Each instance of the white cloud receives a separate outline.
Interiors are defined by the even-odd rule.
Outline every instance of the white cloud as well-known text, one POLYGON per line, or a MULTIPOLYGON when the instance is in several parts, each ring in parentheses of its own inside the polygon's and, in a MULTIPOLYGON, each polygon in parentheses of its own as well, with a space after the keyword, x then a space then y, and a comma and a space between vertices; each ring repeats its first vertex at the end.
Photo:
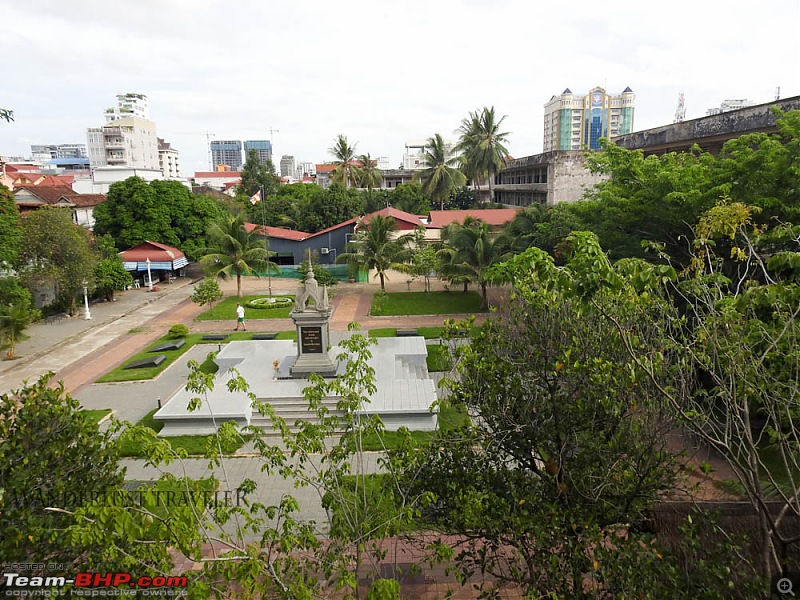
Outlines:
POLYGON ((317 162, 329 159, 327 150, 337 133, 344 133, 363 152, 390 157, 390 164, 399 164, 405 141, 440 133, 448 138, 470 110, 493 104, 511 132, 509 150, 517 157, 540 152, 543 104, 566 87, 579 94, 599 84, 616 93, 629 85, 637 94, 635 123, 637 130, 672 122, 679 92, 685 93, 688 119, 731 97, 769 102, 779 84, 783 97, 800 94, 800 43, 797 33, 800 9, 796 0, 655 3, 627 0, 609 4, 579 0, 561 4, 511 0, 489 3, 477 0, 356 0, 343 4, 309 0, 303 3, 193 0, 119 0, 112 2, 43 0, 34 8, 18 3, 4 8, 0 25, 0 55, 6 58, 1 106, 15 110, 16 123, 0 125, 0 154, 27 154, 31 143, 84 142, 86 128, 101 125, 105 108, 114 105, 116 94, 131 91, 147 94, 159 134, 180 150, 185 174, 207 167, 207 131, 219 139, 265 139, 272 127, 275 153, 317 162))

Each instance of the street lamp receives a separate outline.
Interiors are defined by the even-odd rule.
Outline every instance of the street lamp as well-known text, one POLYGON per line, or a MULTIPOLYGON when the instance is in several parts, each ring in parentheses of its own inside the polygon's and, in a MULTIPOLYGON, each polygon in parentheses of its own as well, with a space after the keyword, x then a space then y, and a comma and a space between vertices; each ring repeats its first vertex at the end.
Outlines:
POLYGON ((87 280, 83 280, 84 305, 84 320, 91 320, 92 318, 90 313, 88 301, 88 284, 87 280))
POLYGON ((148 276, 148 279, 149 291, 153 292, 153 286, 151 272, 151 260, 150 262, 149 256, 146 260, 148 276))

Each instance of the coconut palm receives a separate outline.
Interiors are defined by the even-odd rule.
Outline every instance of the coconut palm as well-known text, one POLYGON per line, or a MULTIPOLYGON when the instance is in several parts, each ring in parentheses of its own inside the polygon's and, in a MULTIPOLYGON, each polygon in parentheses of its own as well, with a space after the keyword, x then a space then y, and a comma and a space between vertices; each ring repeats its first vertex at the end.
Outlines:
POLYGON ((205 266, 208 275, 221 279, 226 280, 235 276, 237 284, 237 296, 241 298, 241 279, 243 275, 252 275, 259 276, 258 271, 275 268, 275 264, 268 260, 269 253, 255 228, 250 233, 245 229, 244 214, 234 217, 230 216, 222 219, 212 224, 209 229, 208 236, 210 243, 209 247, 201 251, 202 257, 199 262, 205 266))
POLYGON ((377 162, 367 153, 359 156, 358 161, 362 164, 356 170, 357 179, 360 187, 366 188, 370 193, 374 187, 380 186, 382 179, 381 171, 377 167, 377 162))
POLYGON ((472 112, 463 120, 459 129, 460 139, 456 148, 462 155, 466 172, 471 173, 476 179, 486 177, 489 183, 490 201, 494 202, 494 177, 503 168, 508 152, 505 146, 509 132, 501 132, 500 128, 506 116, 497 120, 494 107, 489 108, 485 107, 481 110, 472 112))
POLYGON ((488 224, 480 221, 465 221, 464 224, 455 223, 449 226, 445 236, 451 257, 449 261, 450 268, 462 281, 465 276, 480 285, 482 301, 480 309, 488 309, 487 275, 490 267, 501 260, 502 256, 490 233, 488 224))
POLYGON ((425 167, 415 178, 423 181, 422 190, 434 203, 439 202, 442 211, 444 202, 451 194, 466 183, 466 177, 457 167, 459 159, 454 157, 448 158, 446 146, 440 134, 436 134, 427 140, 425 152, 423 156, 425 167))
POLYGON ((333 147, 328 149, 335 159, 335 167, 332 173, 331 181, 341 183, 345 188, 349 188, 351 183, 357 185, 356 168, 354 164, 356 145, 350 146, 345 135, 339 134, 336 139, 333 147))
POLYGON ((376 276, 380 278, 381 290, 385 292, 386 271, 390 269, 405 270, 404 260, 408 257, 407 244, 411 238, 407 234, 398 238, 393 238, 392 234, 396 228, 396 223, 393 217, 376 215, 362 228, 356 234, 354 238, 349 244, 346 252, 339 255, 336 260, 337 263, 345 263, 356 266, 376 270, 376 276))
POLYGON ((31 321, 31 314, 29 310, 22 305, 0 306, 0 344, 7 349, 6 358, 11 359, 15 359, 15 349, 16 343, 27 338, 24 332, 31 321))

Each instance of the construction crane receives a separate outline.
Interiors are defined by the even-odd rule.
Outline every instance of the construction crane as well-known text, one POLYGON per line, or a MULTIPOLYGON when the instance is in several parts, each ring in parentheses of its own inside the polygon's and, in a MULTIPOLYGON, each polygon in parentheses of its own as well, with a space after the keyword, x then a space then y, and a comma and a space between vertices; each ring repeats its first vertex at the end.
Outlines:
POLYGON ((678 99, 678 105, 676 110, 674 123, 679 123, 684 121, 686 112, 684 102, 684 93, 680 91, 678 99))
POLYGON ((776 88, 774 101, 775 100, 776 101, 780 100, 780 86, 777 86, 776 88))

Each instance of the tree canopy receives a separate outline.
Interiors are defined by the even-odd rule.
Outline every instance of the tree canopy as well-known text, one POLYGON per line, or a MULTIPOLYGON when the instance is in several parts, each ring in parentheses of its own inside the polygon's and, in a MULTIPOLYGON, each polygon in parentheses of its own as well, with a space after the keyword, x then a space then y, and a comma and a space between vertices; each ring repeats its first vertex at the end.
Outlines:
POLYGON ((19 212, 13 195, 9 189, 0 183, 0 240, 2 240, 2 244, 0 244, 0 272, 7 267, 15 264, 19 253, 21 240, 20 236, 19 219, 19 212))

